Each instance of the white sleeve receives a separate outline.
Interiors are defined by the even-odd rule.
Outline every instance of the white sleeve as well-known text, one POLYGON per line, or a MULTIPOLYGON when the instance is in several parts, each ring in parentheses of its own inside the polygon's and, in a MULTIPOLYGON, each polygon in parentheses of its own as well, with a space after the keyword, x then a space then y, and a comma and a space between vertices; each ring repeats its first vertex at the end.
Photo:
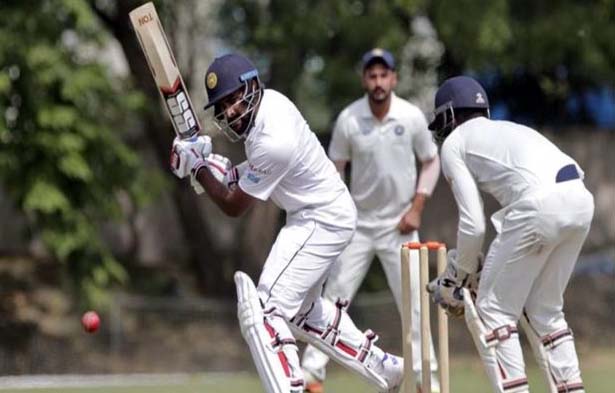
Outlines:
POLYGON ((241 189, 248 194, 254 197, 264 201, 268 199, 278 184, 288 172, 290 168, 293 149, 293 145, 282 143, 271 143, 267 146, 259 146, 248 160, 248 164, 247 168, 240 178, 238 184, 241 189))
POLYGON ((463 159, 463 153, 459 147, 451 143, 445 144, 441 152, 441 160, 443 173, 449 182, 457 204, 459 215, 457 242, 458 259, 459 267, 468 273, 475 273, 478 267, 478 257, 482 249, 485 231, 485 219, 482 199, 476 183, 463 159))
POLYGON ((348 130, 347 120, 342 111, 342 113, 337 118, 333 131, 328 151, 329 158, 333 161, 351 161, 351 149, 348 130))
POLYGON ((413 133, 412 140, 413 148, 417 157, 418 157, 420 161, 428 161, 432 159, 437 155, 438 149, 435 143, 434 143, 432 135, 427 126, 427 122, 423 113, 417 110, 418 114, 414 116, 413 127, 413 133))

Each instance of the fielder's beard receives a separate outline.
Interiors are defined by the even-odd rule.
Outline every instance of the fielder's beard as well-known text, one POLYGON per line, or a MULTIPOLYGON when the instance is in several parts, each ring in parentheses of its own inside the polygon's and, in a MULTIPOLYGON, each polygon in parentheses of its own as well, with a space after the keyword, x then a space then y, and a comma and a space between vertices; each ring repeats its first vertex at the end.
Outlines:
POLYGON ((383 103, 390 97, 390 93, 385 90, 381 88, 376 88, 369 93, 369 97, 371 101, 378 104, 383 103))

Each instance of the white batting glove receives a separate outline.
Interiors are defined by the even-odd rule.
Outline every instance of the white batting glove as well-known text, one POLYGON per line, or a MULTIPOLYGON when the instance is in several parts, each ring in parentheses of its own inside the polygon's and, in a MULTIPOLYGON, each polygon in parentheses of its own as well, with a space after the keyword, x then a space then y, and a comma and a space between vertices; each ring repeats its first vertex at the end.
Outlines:
POLYGON ((205 157, 206 157, 212 152, 212 147, 211 138, 208 136, 196 136, 189 139, 181 139, 177 137, 174 139, 170 158, 171 169, 174 174, 181 179, 187 177, 197 166, 201 165, 205 157))
POLYGON ((240 178, 248 167, 248 163, 249 162, 245 161, 240 164, 234 166, 228 170, 225 179, 225 183, 229 189, 237 184, 240 178))
POLYGON ((207 168, 218 181, 225 184, 226 175, 232 165, 229 159, 221 155, 215 154, 210 154, 205 158, 195 163, 190 175, 190 182, 195 192, 200 195, 204 192, 204 189, 197 179, 196 176, 200 169, 207 168))
POLYGON ((205 164, 215 178, 221 183, 226 184, 225 179, 228 171, 231 169, 232 165, 231 161, 227 157, 217 154, 209 154, 204 161, 205 164))

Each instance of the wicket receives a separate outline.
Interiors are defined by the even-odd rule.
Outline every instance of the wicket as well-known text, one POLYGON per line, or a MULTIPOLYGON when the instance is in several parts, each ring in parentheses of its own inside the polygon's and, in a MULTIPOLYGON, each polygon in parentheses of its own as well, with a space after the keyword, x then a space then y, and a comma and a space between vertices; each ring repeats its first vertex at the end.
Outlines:
MULTIPOLYGON (((402 305, 402 322, 404 369, 404 384, 403 393, 415 393, 416 383, 412 365, 413 353, 411 337, 411 329, 412 307, 410 284, 411 280, 411 263, 417 263, 412 261, 411 251, 418 252, 419 260, 419 274, 421 329, 421 363, 422 367, 421 384, 421 392, 426 393, 431 393, 431 361, 430 346, 431 336, 429 295, 426 289, 429 279, 429 251, 437 251, 437 271, 439 276, 446 268, 446 244, 432 241, 425 243, 411 242, 402 245, 401 250, 402 305)), ((444 310, 438 306, 437 310, 438 330, 438 342, 439 376, 441 393, 450 393, 449 366, 448 318, 444 310)))

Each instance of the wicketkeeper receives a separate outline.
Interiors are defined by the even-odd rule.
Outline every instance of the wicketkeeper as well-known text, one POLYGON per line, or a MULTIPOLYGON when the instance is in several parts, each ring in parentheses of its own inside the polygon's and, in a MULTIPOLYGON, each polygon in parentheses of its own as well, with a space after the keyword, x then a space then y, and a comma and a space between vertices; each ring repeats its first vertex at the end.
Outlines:
POLYGON ((443 172, 452 189, 459 210, 459 223, 456 252, 450 253, 448 269, 428 286, 434 299, 453 314, 460 315, 465 311, 465 317, 495 392, 530 392, 516 323, 522 319, 527 325, 525 330, 537 356, 551 393, 564 392, 584 392, 573 335, 563 314, 563 294, 589 229, 594 209, 593 197, 583 184, 583 172, 576 162, 535 130, 516 123, 489 119, 489 104, 487 95, 479 83, 472 78, 462 76, 447 79, 436 93, 434 118, 429 127, 441 146, 441 159, 443 172), (474 303, 467 287, 477 281, 480 268, 480 256, 485 230, 485 220, 480 191, 491 194, 503 207, 490 218, 497 232, 484 261, 474 303))

